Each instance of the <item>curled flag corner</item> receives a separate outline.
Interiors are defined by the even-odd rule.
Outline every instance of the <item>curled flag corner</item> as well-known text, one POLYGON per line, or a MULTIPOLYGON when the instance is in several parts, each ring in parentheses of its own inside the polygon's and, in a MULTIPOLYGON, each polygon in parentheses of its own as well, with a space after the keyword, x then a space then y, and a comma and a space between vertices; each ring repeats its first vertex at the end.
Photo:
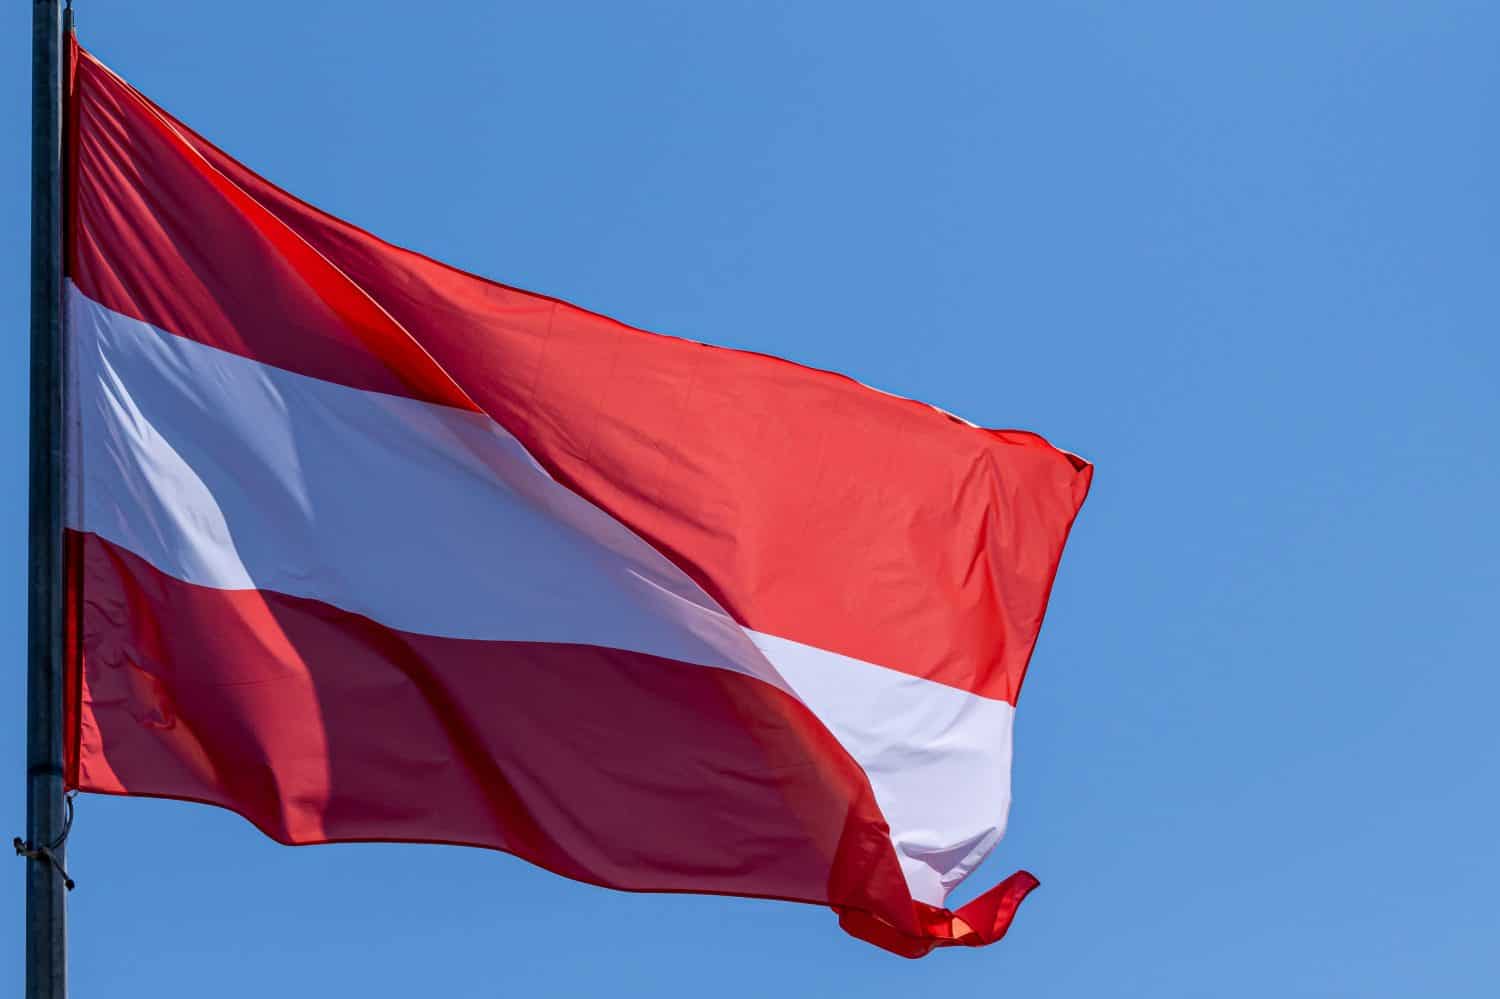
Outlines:
POLYGON ((867 911, 843 908, 838 909, 841 928, 851 935, 900 956, 913 959, 923 957, 936 948, 952 946, 981 947, 997 942, 1005 936, 1021 903, 1040 883, 1031 873, 1021 870, 955 911, 915 901, 917 934, 906 932, 867 911))

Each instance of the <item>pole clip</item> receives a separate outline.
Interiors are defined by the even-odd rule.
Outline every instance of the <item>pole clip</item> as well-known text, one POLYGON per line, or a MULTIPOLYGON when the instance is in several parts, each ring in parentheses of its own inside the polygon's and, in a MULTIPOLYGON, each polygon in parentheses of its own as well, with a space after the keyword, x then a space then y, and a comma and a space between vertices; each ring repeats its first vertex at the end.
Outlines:
POLYGON ((72 891, 75 887, 75 882, 68 874, 55 851, 62 847, 69 835, 73 821, 74 813, 73 799, 76 795, 76 791, 65 798, 66 812, 64 826, 60 834, 52 843, 40 846, 33 846, 30 842, 19 837, 12 838, 16 855, 33 860, 43 860, 50 864, 61 878, 67 891, 72 891))

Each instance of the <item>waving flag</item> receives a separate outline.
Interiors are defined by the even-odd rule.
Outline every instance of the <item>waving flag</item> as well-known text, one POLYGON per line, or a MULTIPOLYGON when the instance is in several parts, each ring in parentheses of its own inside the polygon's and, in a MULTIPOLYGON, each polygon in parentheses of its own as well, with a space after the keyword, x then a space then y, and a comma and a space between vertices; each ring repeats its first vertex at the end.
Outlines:
POLYGON ((196 800, 231 808, 283 844, 373 840, 467 844, 503 850, 570 878, 626 890, 727 893, 831 905, 849 932, 904 955, 998 940, 1035 879, 1020 871, 955 913, 944 900, 1001 840, 1009 807, 1012 715, 1067 534, 1088 487, 1092 467, 1030 433, 980 429, 934 408, 782 360, 643 332, 553 299, 499 285, 387 244, 278 190, 161 110, 81 50, 73 51, 68 299, 71 661, 68 784, 87 791, 196 800))

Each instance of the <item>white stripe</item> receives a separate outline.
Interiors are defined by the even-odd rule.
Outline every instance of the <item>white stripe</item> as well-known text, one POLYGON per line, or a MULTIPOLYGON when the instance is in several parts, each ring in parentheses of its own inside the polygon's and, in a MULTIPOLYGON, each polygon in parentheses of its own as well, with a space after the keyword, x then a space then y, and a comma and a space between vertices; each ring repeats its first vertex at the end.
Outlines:
POLYGON ((551 479, 512 436, 482 415, 304 377, 172 335, 94 303, 69 286, 69 328, 76 406, 69 524, 131 550, 168 575, 198 585, 226 589, 263 589, 318 600, 400 630, 456 638, 586 644, 617 648, 749 674, 797 696, 819 717, 867 772, 915 898, 938 904, 999 840, 1009 802, 1011 706, 869 663, 742 628, 676 566, 614 519, 551 479))

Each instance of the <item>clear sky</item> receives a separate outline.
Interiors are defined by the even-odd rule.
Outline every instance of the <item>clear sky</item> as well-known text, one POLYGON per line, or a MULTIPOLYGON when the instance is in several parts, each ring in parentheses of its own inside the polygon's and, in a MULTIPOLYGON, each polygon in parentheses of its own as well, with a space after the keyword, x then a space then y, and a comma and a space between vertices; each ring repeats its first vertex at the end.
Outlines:
MULTIPOLYGON (((968 892, 1026 866, 1042 880, 1001 945, 904 962, 844 936, 825 909, 762 901, 620 894, 572 883, 486 850, 406 846, 278 847, 229 812, 169 802, 82 798, 71 846, 73 991, 80 996, 827 996, 1492 996, 1500 986, 1500 661, 1494 636, 1500 593, 1500 337, 1500 5, 1489 2, 1040 3, 620 2, 78 3, 83 43, 155 100, 280 185, 387 238, 497 279, 562 297, 637 325, 831 368, 993 426, 1031 428, 1096 463, 1095 486, 1072 538, 1019 710, 1011 831, 968 892)), ((10 665, 0 704, 0 833, 22 832, 29 4, 0 5, 0 316, 0 644, 10 665)), ((0 863, 0 991, 20 989, 22 863, 0 863)))

